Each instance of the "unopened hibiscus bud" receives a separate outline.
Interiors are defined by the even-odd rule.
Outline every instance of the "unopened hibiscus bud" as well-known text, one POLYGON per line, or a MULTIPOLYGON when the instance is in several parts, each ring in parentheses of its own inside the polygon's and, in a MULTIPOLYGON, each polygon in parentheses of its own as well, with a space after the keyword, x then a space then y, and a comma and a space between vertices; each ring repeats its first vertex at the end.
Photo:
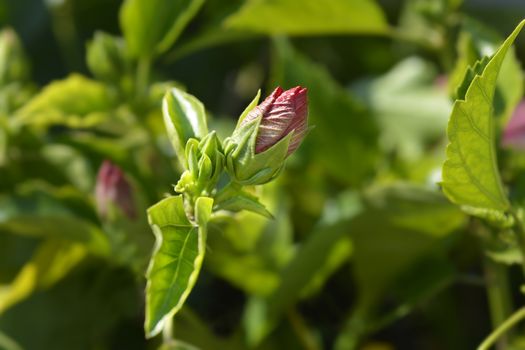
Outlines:
POLYGON ((504 130, 502 140, 502 145, 509 148, 513 148, 523 150, 525 150, 525 99, 519 103, 514 112, 510 120, 504 130))
POLYGON ((95 195, 97 210, 100 216, 105 219, 109 216, 112 206, 118 207, 127 217, 131 219, 136 217, 134 202, 133 198, 132 189, 129 183, 126 179, 123 172, 119 167, 107 160, 105 160, 98 171, 95 195))
POLYGON ((235 181, 244 185, 252 185, 263 184, 275 178, 283 167, 285 159, 298 148, 307 131, 307 89, 299 86, 285 91, 278 87, 262 103, 257 106, 259 95, 252 102, 241 116, 238 125, 231 138, 227 139, 225 148, 227 169, 235 181))

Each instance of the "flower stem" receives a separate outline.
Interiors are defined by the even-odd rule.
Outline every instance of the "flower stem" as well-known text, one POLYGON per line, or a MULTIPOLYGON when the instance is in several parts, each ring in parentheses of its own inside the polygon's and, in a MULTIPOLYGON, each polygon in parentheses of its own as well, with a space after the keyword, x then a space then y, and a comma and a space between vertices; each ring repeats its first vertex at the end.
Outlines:
POLYGON ((151 61, 150 57, 142 57, 138 62, 136 74, 136 92, 137 98, 142 99, 146 95, 149 82, 149 78, 151 66, 151 61))
POLYGON ((164 327, 162 332, 163 342, 165 344, 171 344, 174 342, 173 333, 173 319, 174 318, 170 317, 165 321, 164 327))
POLYGON ((294 309, 290 309, 287 315, 289 320, 292 327, 299 339, 305 350, 320 350, 320 347, 317 341, 313 336, 311 332, 308 328, 300 314, 294 309))
POLYGON ((480 345, 477 350, 489 350, 492 345, 497 342, 497 340, 519 322, 525 318, 525 307, 518 310, 513 314, 504 322, 489 335, 480 345))
POLYGON ((520 251, 522 256, 521 265, 524 276, 525 278, 525 228, 523 224, 522 216, 520 212, 513 211, 511 214, 514 219, 515 223, 514 222, 514 227, 517 239, 518 245, 520 251))
MULTIPOLYGON (((511 313, 512 309, 512 297, 509 288, 509 282, 506 267, 498 264, 486 257, 484 260, 484 267, 487 293, 493 328, 496 329, 506 320, 511 313)), ((508 337, 501 337, 499 343, 501 348, 505 348, 508 343, 508 337)))

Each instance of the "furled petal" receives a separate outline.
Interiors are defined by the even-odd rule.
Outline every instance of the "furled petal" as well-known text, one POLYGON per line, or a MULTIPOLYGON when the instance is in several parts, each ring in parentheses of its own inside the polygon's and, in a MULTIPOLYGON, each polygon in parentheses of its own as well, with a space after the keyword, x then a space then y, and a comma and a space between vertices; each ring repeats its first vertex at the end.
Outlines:
POLYGON ((294 132, 291 139, 288 151, 288 156, 292 153, 298 148, 305 136, 307 132, 307 117, 308 113, 307 102, 307 88, 296 87, 295 90, 294 105, 295 113, 294 117, 292 121, 285 132, 285 136, 290 132, 294 132))

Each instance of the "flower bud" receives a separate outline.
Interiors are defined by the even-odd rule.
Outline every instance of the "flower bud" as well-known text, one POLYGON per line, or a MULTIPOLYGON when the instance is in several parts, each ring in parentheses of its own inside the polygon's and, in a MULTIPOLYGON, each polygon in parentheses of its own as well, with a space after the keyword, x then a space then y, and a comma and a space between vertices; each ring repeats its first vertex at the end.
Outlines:
POLYGON ((124 174, 120 168, 109 161, 105 160, 98 171, 95 195, 97 210, 100 216, 105 219, 109 216, 112 204, 116 206, 129 218, 132 219, 136 217, 135 205, 134 204, 132 189, 124 174))
POLYGON ((502 143, 503 146, 516 149, 525 150, 525 99, 519 103, 514 112, 510 120, 505 128, 503 132, 502 143))
POLYGON ((25 81, 29 79, 29 63, 18 37, 12 29, 5 29, 0 32, 0 88, 10 83, 25 81))
POLYGON ((185 193, 195 198, 203 195, 208 196, 215 186, 223 169, 223 164, 224 156, 222 152, 222 146, 214 130, 201 140, 199 141, 193 138, 189 139, 186 145, 185 153, 186 163, 185 167, 187 170, 182 174, 181 178, 175 187, 175 190, 180 193, 185 193))
POLYGON ((307 89, 299 86, 289 90, 283 91, 279 86, 259 105, 254 107, 258 100, 259 94, 240 118, 238 125, 231 138, 226 141, 225 153, 227 158, 226 165, 231 176, 239 183, 245 185, 263 184, 270 181, 276 177, 284 165, 284 160, 297 149, 307 132, 307 89))
POLYGON ((130 72, 130 65, 123 39, 101 32, 96 32, 92 41, 89 42, 87 46, 87 64, 92 73, 99 79, 107 82, 120 84, 121 80, 130 72))

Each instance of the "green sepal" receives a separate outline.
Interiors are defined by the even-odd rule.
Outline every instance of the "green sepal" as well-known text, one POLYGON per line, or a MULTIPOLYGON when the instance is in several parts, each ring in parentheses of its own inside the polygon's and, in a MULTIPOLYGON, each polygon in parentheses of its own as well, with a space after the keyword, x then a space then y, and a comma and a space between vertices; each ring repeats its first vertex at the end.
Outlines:
POLYGON ((260 98, 261 94, 261 90, 259 89, 255 97, 246 108, 242 113, 239 118, 237 124, 236 128, 238 128, 242 122, 251 110, 252 110, 258 105, 260 98))
POLYGON ((213 210, 224 210, 228 211, 237 212, 244 210, 250 211, 258 214, 270 219, 274 218, 273 216, 263 204, 259 202, 258 198, 244 191, 242 191, 236 195, 224 200, 216 205, 213 210))

